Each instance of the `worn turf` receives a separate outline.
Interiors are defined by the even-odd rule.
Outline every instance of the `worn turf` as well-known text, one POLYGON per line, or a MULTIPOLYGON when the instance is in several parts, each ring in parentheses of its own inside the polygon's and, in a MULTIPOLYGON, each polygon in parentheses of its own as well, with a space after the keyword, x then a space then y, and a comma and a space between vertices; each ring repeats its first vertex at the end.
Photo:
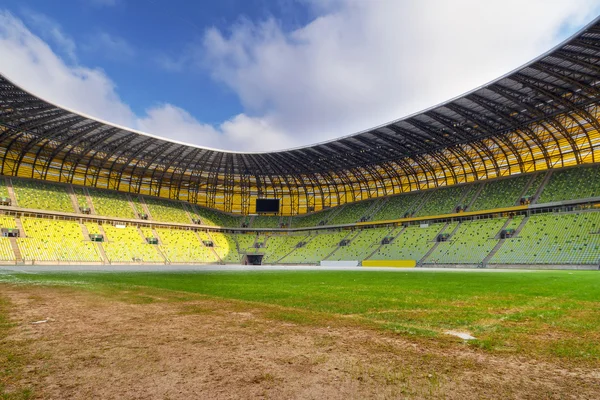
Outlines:
POLYGON ((15 275, 0 276, 0 281, 77 286, 83 289, 120 293, 127 289, 139 294, 140 301, 152 302, 152 296, 143 296, 149 289, 197 293, 213 297, 280 306, 278 310, 271 313, 271 318, 303 324, 316 324, 333 319, 369 326, 425 340, 446 341, 445 331, 451 330, 470 333, 478 339, 468 343, 490 352, 522 354, 540 358, 548 357, 597 364, 600 360, 600 273, 595 271, 511 272, 496 273, 436 272, 414 273, 355 271, 292 271, 286 272, 130 273, 70 273, 15 275))

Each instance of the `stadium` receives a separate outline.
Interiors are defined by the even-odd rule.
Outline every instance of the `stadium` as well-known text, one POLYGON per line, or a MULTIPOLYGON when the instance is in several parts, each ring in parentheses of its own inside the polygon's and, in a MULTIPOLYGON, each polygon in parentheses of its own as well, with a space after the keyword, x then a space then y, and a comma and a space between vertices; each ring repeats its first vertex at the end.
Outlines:
MULTIPOLYGON (((600 264, 600 19, 596 19, 563 43, 520 68, 447 102, 368 130, 313 145, 272 152, 232 152, 186 144, 101 121, 40 98, 0 75, 0 270, 0 288, 20 310, 18 315, 0 313, 0 360, 9 365, 0 375, 1 398, 242 398, 471 398, 592 398, 599 394, 598 276, 600 264), (219 377, 193 385, 188 368, 219 377), (50 353, 54 345, 59 348, 45 376, 46 362, 32 353, 50 353), (9 337, 10 317, 27 328, 9 337), (131 371, 140 359, 159 369, 131 371), (152 354, 134 350, 136 341, 154 349, 152 354), (133 319, 146 331, 129 335, 133 319), (246 334, 267 352, 240 340, 246 334), (36 341, 31 354, 23 349, 27 340, 36 341), (208 360, 203 368, 193 364, 199 357, 208 360), (59 338, 73 334, 81 343, 59 338), (252 273, 245 265, 265 266, 252 273), (129 390, 122 381, 136 380, 129 390), (467 330, 467 340, 455 338, 467 330), (488 380, 476 378, 479 369, 488 380), (86 324, 88 306, 92 321, 86 324)), ((9 310, 8 303, 0 302, 0 311, 9 310)))

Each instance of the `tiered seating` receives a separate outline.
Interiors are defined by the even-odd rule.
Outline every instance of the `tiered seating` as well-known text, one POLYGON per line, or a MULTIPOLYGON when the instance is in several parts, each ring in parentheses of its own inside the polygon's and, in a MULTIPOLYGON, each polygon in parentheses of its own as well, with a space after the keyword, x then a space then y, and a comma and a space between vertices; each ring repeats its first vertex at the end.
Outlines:
POLYGON ((201 241, 212 241, 214 242, 213 238, 206 232, 204 231, 198 231, 197 234, 201 241))
MULTIPOLYGON (((0 238, 0 261, 16 261, 16 257, 13 251, 11 246, 10 239, 6 238, 0 238)), ((9 216, 0 215, 0 228, 16 228, 16 222, 14 218, 9 216)))
MULTIPOLYGON (((433 224, 425 227, 418 225, 412 225, 408 227, 396 238, 389 244, 382 245, 370 259, 377 260, 419 260, 431 249, 435 242, 434 241, 437 235, 446 224, 433 224)), ((445 230, 449 232, 450 228, 445 230)))
POLYGON ((475 202, 468 210, 469 211, 487 210, 504 207, 508 207, 516 205, 525 186, 531 178, 530 174, 516 177, 490 181, 485 183, 483 188, 475 202))
POLYGON ((190 224, 192 223, 186 211, 181 203, 158 198, 144 197, 144 200, 154 221, 170 222, 190 224))
POLYGON ((133 194, 133 193, 129 195, 130 200, 131 198, 131 203, 130 203, 133 207, 134 212, 137 219, 140 215, 144 214, 148 214, 147 213, 142 203, 139 195, 137 194, 133 194))
POLYGON ((0 198, 4 197, 8 199, 9 195, 8 189, 6 185, 6 182, 4 177, 0 177, 0 198))
POLYGON ((406 194, 390 197, 383 207, 376 212, 372 219, 374 221, 382 221, 403 218, 407 212, 412 212, 416 208, 418 200, 422 195, 422 193, 410 193, 406 194))
POLYGON ((89 234, 102 234, 102 233, 98 224, 89 222, 84 222, 84 224, 89 234))
POLYGON ((15 218, 10 216, 0 215, 0 228, 13 228, 13 229, 17 227, 16 224, 15 218))
POLYGON ((140 231, 142 232, 143 238, 151 238, 156 237, 156 236, 153 231, 152 228, 146 227, 139 227, 140 231))
POLYGON ((217 211, 212 210, 198 206, 191 205, 190 208, 192 213, 194 217, 200 219, 201 224, 209 226, 234 227, 239 227, 242 221, 242 217, 235 216, 217 211))
POLYGON ((465 186, 456 186, 454 187, 444 188, 435 190, 430 194, 426 192, 424 198, 426 202, 421 209, 417 212, 415 216, 432 216, 451 213, 455 212, 455 208, 461 199, 465 186))
POLYGON ((339 243, 349 232, 345 231, 339 232, 319 233, 312 237, 304 247, 298 248, 281 260, 282 263, 295 264, 295 263, 302 264, 306 263, 311 264, 319 263, 337 247, 339 243))
POLYGON ((213 238, 214 245, 215 245, 214 249, 215 251, 224 263, 235 264, 240 264, 242 256, 240 254, 237 249, 236 242, 233 235, 219 232, 211 232, 210 236, 213 238))
POLYGON ((345 260, 352 260, 361 261, 367 258, 380 244, 382 239, 390 234, 390 228, 377 228, 375 229, 367 229, 363 230, 355 237, 353 237, 348 245, 339 247, 328 260, 338 261, 345 260))
POLYGON ((298 216, 292 217, 292 228, 310 227, 317 226, 322 222, 328 220, 333 209, 328 209, 305 215, 298 216))
POLYGON ((70 198, 64 186, 40 181, 33 181, 16 179, 12 179, 13 187, 17 201, 19 207, 36 209, 49 210, 63 212, 75 212, 70 198))
POLYGON ((156 245, 148 244, 141 235, 137 227, 129 226, 121 229, 111 225, 102 225, 106 235, 103 245, 107 257, 110 262, 128 262, 161 263, 164 261, 156 249, 156 245))
POLYGON ((520 215, 519 215, 512 218, 509 223, 506 227, 505 229, 512 229, 516 230, 524 219, 524 216, 520 215))
POLYGON ((243 253, 250 251, 250 252, 254 252, 254 248, 253 246, 255 242, 257 239, 256 235, 252 234, 237 234, 239 235, 234 235, 234 238, 237 242, 239 251, 243 253))
POLYGON ((374 202, 372 199, 367 201, 361 201, 344 205, 342 210, 337 213, 332 219, 327 222, 327 225, 333 225, 346 224, 353 223, 359 221, 363 217, 365 217, 370 208, 373 206, 374 202))
POLYGON ((280 228, 280 217, 278 216, 255 216, 251 227, 254 228, 280 228))
POLYGON ((12 249, 12 247, 10 243, 10 239, 2 237, 1 239, 0 237, 0 261, 16 261, 16 257, 12 249))
POLYGON ((538 204, 564 200, 581 199, 600 196, 600 169, 595 166, 592 167, 587 166, 583 167, 578 167, 562 170, 554 171, 549 181, 544 188, 537 202, 538 204))
POLYGON ((533 181, 526 191, 524 195, 524 197, 530 197, 532 198, 534 196, 544 180, 546 175, 549 171, 542 171, 535 176, 533 181))
POLYGON ((80 212, 81 209, 89 207, 87 202, 87 198, 85 194, 84 189, 80 187, 73 187, 73 190, 76 197, 78 208, 77 212, 80 212))
POLYGON ((204 246, 193 231, 161 228, 156 229, 161 242, 160 249, 170 262, 185 263, 216 263, 218 260, 214 252, 209 248, 204 246))
POLYGON ((23 227, 27 236, 26 238, 18 238, 17 242, 24 261, 53 261, 76 262, 100 262, 101 258, 94 243, 85 240, 82 230, 77 222, 45 219, 29 218, 22 218, 23 227))
MULTIPOLYGON (((449 241, 439 243, 436 248, 425 261, 425 263, 445 263, 468 264, 477 264, 482 262, 498 242, 495 238, 507 219, 499 218, 497 219, 475 220, 462 222, 449 241)), ((446 228, 445 232, 449 232, 446 228)))
POLYGON ((543 214, 531 216, 517 237, 507 239, 490 261, 490 263, 495 264, 599 264, 600 257, 600 212, 582 212, 584 213, 560 214, 543 214))
POLYGON ((88 188, 88 189, 96 214, 104 216, 132 219, 137 218, 125 194, 113 191, 103 190, 88 188))
POLYGON ((299 242, 307 240, 307 235, 303 234, 299 235, 275 235, 268 238, 267 243, 267 249, 262 263, 270 264, 275 263, 296 248, 296 246, 299 242))
POLYGON ((473 201, 478 191, 482 184, 483 183, 475 183, 473 184, 467 185, 465 188, 465 193, 464 197, 461 201, 461 204, 457 204, 464 207, 468 207, 473 201))

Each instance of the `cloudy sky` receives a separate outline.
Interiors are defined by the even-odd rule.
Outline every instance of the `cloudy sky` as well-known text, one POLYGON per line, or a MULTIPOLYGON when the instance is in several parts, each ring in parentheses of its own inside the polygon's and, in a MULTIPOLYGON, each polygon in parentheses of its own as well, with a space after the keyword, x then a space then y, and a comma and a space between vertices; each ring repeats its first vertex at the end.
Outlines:
POLYGON ((0 73, 24 88, 48 100, 110 122, 181 141, 214 148, 243 151, 265 151, 307 145, 360 131, 395 119, 451 98, 510 71, 559 43, 596 17, 600 10, 600 0, 222 0, 218 2, 178 0, 60 0, 61 7, 48 0, 3 0, 0 6, 0 73))

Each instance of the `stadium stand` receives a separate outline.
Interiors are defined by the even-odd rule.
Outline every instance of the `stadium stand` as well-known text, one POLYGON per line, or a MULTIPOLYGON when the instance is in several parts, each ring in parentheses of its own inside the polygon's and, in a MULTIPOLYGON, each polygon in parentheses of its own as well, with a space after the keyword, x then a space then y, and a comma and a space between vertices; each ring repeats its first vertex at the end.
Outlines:
POLYGON ((537 202, 538 203, 546 203, 565 200, 582 199, 600 196, 600 169, 596 166, 583 166, 554 171, 549 181, 544 188, 537 202))
POLYGON ((71 221, 54 220, 38 218, 22 218, 22 223, 27 237, 23 238, 18 238, 17 241, 22 257, 24 261, 61 262, 102 262, 95 245, 84 237, 80 226, 77 222, 71 221))
POLYGON ((390 228, 377 228, 375 229, 364 229, 358 232, 356 236, 352 237, 347 245, 338 247, 338 249, 327 259, 334 261, 350 260, 361 261, 365 259, 381 244, 381 240, 390 233, 390 228))
POLYGON ((191 208, 192 218, 196 218, 199 219, 202 225, 212 226, 229 227, 239 227, 242 221, 242 217, 235 216, 217 211, 212 210, 198 206, 191 205, 190 210, 191 208))
POLYGON ((218 262, 216 255, 210 248, 206 247, 200 242, 199 238, 193 231, 187 230, 181 230, 161 228, 156 229, 161 242, 160 248, 169 262, 180 263, 214 263, 218 262))
POLYGON ((16 179, 12 179, 13 186, 19 207, 72 213, 75 212, 70 198, 65 187, 66 186, 39 181, 16 179))
POLYGON ((336 214, 327 222, 327 225, 333 225, 348 224, 360 221, 362 217, 366 217, 369 210, 374 204, 374 200, 367 200, 365 201, 360 201, 355 203, 351 203, 344 205, 342 209, 336 214))
POLYGON ((77 212, 79 212, 83 209, 88 208, 88 204, 86 195, 83 188, 79 187, 73 187, 73 190, 76 197, 78 208, 77 212))
POLYGON ((126 199, 130 205, 130 208, 133 208, 136 218, 141 218, 142 215, 147 215, 149 219, 152 219, 152 215, 148 215, 148 212, 139 195, 135 194, 131 193, 133 194, 129 194, 129 198, 126 198, 126 199), (130 203, 129 199, 131 199, 130 203))
POLYGON ((85 222, 84 225, 87 230, 89 234, 98 234, 96 235, 102 234, 102 230, 101 232, 100 227, 97 223, 89 222, 85 222))
POLYGON ((0 215, 0 228, 17 228, 16 222, 14 217, 10 216, 0 215))
POLYGON ((542 184, 546 176, 549 171, 545 171, 538 173, 534 178, 530 185, 527 189, 524 194, 524 198, 525 197, 533 198, 542 184))
POLYGON ((242 257, 237 248, 237 244, 235 239, 233 235, 220 232, 211 232, 210 235, 214 242, 214 250, 222 261, 227 264, 239 264, 242 257))
POLYGON ((427 258, 423 263, 432 264, 442 263, 455 264, 477 264, 482 263, 485 258, 499 241, 495 237, 507 220, 503 218, 497 218, 495 219, 473 220, 462 222, 448 241, 438 243, 437 247, 427 258))
POLYGON ((157 238, 152 229, 153 228, 145 227, 140 227, 140 230, 142 233, 143 238, 155 238, 159 239, 161 238, 157 238))
POLYGON ((306 215, 296 216, 292 218, 292 228, 300 228, 317 226, 322 225, 327 222, 330 217, 332 213, 333 209, 328 209, 306 215))
POLYGON ((277 262, 296 249, 296 247, 300 242, 308 240, 306 234, 295 235, 273 235, 268 238, 265 256, 263 259, 263 263, 268 264, 272 264, 277 262))
POLYGON ((132 226, 121 227, 105 224, 101 227, 105 231, 106 236, 102 245, 105 251, 107 257, 111 263, 129 263, 133 262, 156 263, 161 263, 164 261, 157 250, 156 245, 148 244, 142 236, 137 228, 132 226))
POLYGON ((372 219, 374 221, 379 221, 399 219, 412 214, 416 208, 418 201, 423 195, 423 193, 416 192, 418 193, 411 193, 390 197, 386 203, 375 214, 372 219))
POLYGON ((347 231, 342 231, 340 232, 329 232, 316 234, 307 239, 306 245, 300 248, 296 248, 293 252, 282 259, 280 263, 294 264, 299 263, 316 264, 323 260, 332 252, 337 248, 340 242, 349 232, 347 231))
POLYGON ((255 216, 251 225, 252 228, 280 228, 280 216, 264 216, 255 216))
POLYGON ((470 210, 470 207, 473 202, 479 195, 484 186, 482 183, 478 183, 474 184, 470 184, 465 187, 465 191, 463 197, 458 205, 462 207, 466 211, 470 210))
POLYGON ((4 155, 1 167, 0 196, 11 198, 12 208, 0 204, 1 210, 24 214, 25 228, 15 219, 16 226, 30 236, 9 241, 17 258, 21 246, 27 260, 99 259, 90 249, 98 250, 104 261, 186 262, 195 257, 237 263, 249 250, 272 262, 317 263, 325 258, 361 258, 373 248, 372 259, 451 263, 486 263, 594 265, 597 261, 597 224, 600 214, 595 197, 600 196, 600 177, 598 135, 600 96, 593 83, 600 80, 600 70, 595 63, 600 57, 600 18, 560 46, 527 65, 462 96, 425 110, 349 136, 300 148, 263 153, 227 152, 178 143, 109 125, 48 102, 24 90, 0 74, 0 152, 4 155), (440 222, 461 208, 475 213, 518 204, 526 196, 524 215, 508 220, 509 215, 494 215, 495 220, 462 219, 461 224, 440 222), (325 225, 352 224, 367 216, 372 221, 394 220, 412 216, 424 222, 404 221, 408 226, 331 232, 313 228, 325 225), (49 219, 36 225, 27 209, 37 210, 40 215, 57 217, 57 212, 75 212, 87 202, 105 228, 78 215, 83 224, 49 219), (249 216, 257 194, 265 191, 281 196, 282 217, 249 216), (242 224, 274 231, 282 223, 302 231, 255 238, 266 247, 252 248, 251 236, 238 236, 242 224), (227 228, 225 232, 179 231, 168 223, 190 223, 227 228), (148 213, 150 227, 114 228, 115 219, 135 219, 148 213), (106 242, 89 247, 86 234, 104 234, 106 242), (515 229, 513 238, 498 238, 500 228, 515 229), (159 245, 146 244, 143 236, 159 236, 159 245), (79 255, 64 253, 61 246, 69 244, 79 255), (452 235, 447 242, 435 240, 441 232, 452 235), (345 202, 349 199, 375 197, 373 201, 345 202), (513 175, 491 180, 474 179, 505 174, 513 175), (569 205, 543 205, 574 199, 569 205), (390 244, 378 244, 383 233, 390 244), (315 208, 344 204, 316 212, 315 208), (109 191, 104 187, 119 188, 122 192, 109 191), (385 193, 408 192, 390 197, 385 193), (201 207, 183 202, 198 201, 201 207), (85 190, 70 185, 85 184, 85 190), (339 247, 343 238, 350 242, 339 247), (163 195, 157 200, 149 194, 163 195))
POLYGON ((0 198, 7 198, 9 197, 9 193, 7 188, 5 179, 4 178, 0 176, 0 198))
POLYGON ((16 257, 12 249, 11 242, 10 244, 10 239, 2 237, 1 239, 0 237, 0 261, 16 261, 16 257))
MULTIPOLYGON (((0 240, 0 261, 9 261, 16 262, 16 256, 12 248, 9 238, 1 237, 0 240)), ((14 218, 9 216, 0 215, 0 228, 16 228, 16 222, 14 218)))
POLYGON ((407 227, 390 243, 382 245, 369 259, 376 260, 413 260, 418 261, 422 259, 433 246, 437 235, 446 225, 442 223, 435 224, 411 225, 407 227))
POLYGON ((257 235, 253 234, 237 234, 233 236, 233 237, 237 244, 238 251, 243 254, 249 252, 255 252, 254 244, 257 240, 257 235))
POLYGON ((504 207, 508 207, 516 205, 520 196, 531 177, 530 175, 525 175, 512 178, 507 178, 485 182, 484 186, 479 195, 468 211, 472 211, 487 210, 504 207))
POLYGON ((125 194, 113 191, 93 189, 89 188, 88 190, 97 215, 131 219, 137 218, 125 194))
POLYGON ((492 258, 489 264, 588 264, 597 265, 600 261, 600 212, 582 212, 580 213, 556 214, 541 214, 531 216, 517 237, 506 239, 504 244, 492 258))
POLYGON ((186 211, 183 207, 182 203, 151 197, 144 197, 144 200, 154 221, 169 222, 189 224, 192 223, 186 211))
POLYGON ((421 208, 416 212, 415 216, 421 217, 422 216, 431 216, 451 213, 455 212, 455 208, 458 204, 462 196, 466 186, 456 186, 454 187, 435 189, 430 193, 425 193, 425 197, 421 200, 425 202, 421 208))

